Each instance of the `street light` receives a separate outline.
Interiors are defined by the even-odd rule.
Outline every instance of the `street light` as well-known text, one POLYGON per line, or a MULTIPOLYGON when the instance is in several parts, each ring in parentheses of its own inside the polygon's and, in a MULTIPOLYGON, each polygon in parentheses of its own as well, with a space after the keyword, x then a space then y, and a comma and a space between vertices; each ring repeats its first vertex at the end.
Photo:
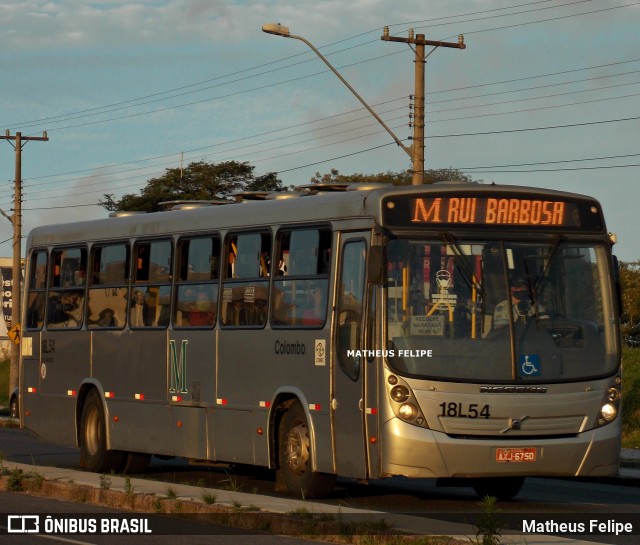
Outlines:
POLYGON ((412 150, 403 144, 401 141, 367 103, 318 50, 313 44, 303 37, 291 34, 289 28, 278 23, 269 23, 262 26, 262 31, 266 33, 288 38, 296 39, 305 43, 329 68, 344 84, 391 136, 400 148, 401 147, 412 159, 413 155, 412 150))

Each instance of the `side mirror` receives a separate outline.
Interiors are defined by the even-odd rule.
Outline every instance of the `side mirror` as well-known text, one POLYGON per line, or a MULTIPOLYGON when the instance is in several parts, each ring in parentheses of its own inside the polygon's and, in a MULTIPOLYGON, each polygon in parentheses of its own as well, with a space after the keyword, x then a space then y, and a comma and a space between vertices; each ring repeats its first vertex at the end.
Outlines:
POLYGON ((620 269, 618 259, 616 255, 612 255, 613 275, 614 279, 614 283, 618 307, 618 312, 620 316, 624 313, 622 294, 622 289, 620 277, 620 269))

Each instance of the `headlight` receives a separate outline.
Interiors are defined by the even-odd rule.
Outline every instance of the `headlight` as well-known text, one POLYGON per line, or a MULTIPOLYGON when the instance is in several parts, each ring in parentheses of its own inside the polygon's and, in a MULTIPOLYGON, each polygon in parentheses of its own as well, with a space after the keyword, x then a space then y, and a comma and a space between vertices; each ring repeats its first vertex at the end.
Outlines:
POLYGON ((601 411, 601 416, 605 421, 610 422, 614 420, 617 414, 617 409, 615 405, 611 403, 607 403, 602 406, 601 411))
POLYGON ((613 387, 609 388, 609 389, 607 393, 607 397, 609 401, 613 403, 617 401, 620 397, 620 392, 617 388, 613 387))
POLYGON ((405 386, 399 385, 391 389, 390 396, 394 401, 398 403, 402 403, 406 401, 409 397, 410 393, 408 389, 405 386))
POLYGON ((399 408, 398 413, 400 417, 406 420, 411 420, 415 418, 418 413, 417 408, 413 404, 409 403, 405 403, 399 408))

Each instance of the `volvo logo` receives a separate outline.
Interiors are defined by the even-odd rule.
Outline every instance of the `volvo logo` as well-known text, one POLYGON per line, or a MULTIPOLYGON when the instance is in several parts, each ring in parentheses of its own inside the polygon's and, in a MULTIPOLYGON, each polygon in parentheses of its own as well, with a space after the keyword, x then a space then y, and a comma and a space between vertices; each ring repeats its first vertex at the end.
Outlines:
POLYGON ((507 433, 508 431, 515 430, 521 430, 522 424, 525 420, 530 417, 526 415, 519 418, 509 418, 508 422, 508 426, 502 430, 501 429, 501 434, 507 433))

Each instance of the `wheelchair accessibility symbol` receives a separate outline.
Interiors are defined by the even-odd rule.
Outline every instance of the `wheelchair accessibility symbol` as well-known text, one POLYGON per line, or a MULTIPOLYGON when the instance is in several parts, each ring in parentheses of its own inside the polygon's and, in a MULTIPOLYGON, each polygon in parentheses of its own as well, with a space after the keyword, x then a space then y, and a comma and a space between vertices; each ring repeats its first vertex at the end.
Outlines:
POLYGON ((520 356, 519 364, 520 376, 523 377, 533 377, 540 376, 541 372, 541 368, 540 357, 536 354, 524 354, 520 356))

